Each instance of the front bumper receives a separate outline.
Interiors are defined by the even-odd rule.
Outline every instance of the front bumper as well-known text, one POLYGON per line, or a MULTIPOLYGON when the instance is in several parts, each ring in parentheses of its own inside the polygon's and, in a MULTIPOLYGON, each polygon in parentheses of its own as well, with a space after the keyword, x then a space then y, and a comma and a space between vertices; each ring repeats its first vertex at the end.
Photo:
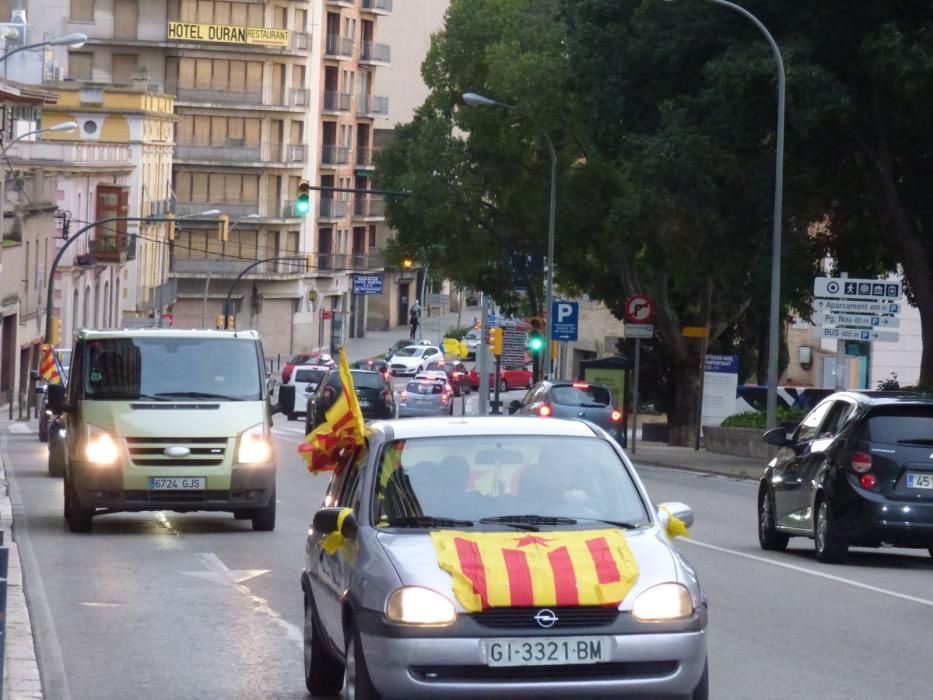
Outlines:
MULTIPOLYGON (((213 488, 209 477, 205 491, 150 491, 139 489, 126 489, 124 483, 124 472, 120 465, 103 467, 85 462, 71 461, 69 477, 77 493, 78 499, 83 507, 104 508, 115 511, 135 511, 170 510, 182 512, 193 511, 219 511, 252 510, 267 506, 275 491, 276 467, 274 463, 245 467, 235 467, 229 474, 229 488, 219 489, 213 488)), ((193 470, 187 470, 182 476, 200 476, 193 470)))
MULTIPOLYGON (((369 613, 358 619, 363 650, 370 675, 378 690, 387 698, 475 698, 661 696, 686 696, 694 690, 704 672, 707 650, 704 611, 702 627, 693 630, 634 634, 621 634, 595 629, 562 630, 551 637, 589 635, 607 637, 610 641, 610 659, 606 663, 559 666, 533 666, 489 667, 486 662, 483 640, 495 637, 526 637, 519 630, 484 630, 483 636, 444 636, 436 633, 423 636, 388 634, 379 614, 369 613)), ((527 635, 531 642, 538 634, 527 635)))

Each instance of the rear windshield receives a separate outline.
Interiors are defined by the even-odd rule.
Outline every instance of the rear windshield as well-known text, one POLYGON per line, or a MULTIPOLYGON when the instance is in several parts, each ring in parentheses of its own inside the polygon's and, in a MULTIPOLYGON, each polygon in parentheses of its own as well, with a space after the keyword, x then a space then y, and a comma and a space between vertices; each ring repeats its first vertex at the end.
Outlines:
POLYGON ((422 382, 409 382, 406 388, 409 393, 427 395, 440 394, 443 390, 443 385, 437 382, 429 381, 422 382))
POLYGON ((375 372, 361 371, 351 371, 352 378, 355 388, 381 389, 385 388, 385 381, 381 374, 375 372))
POLYGON ((319 383, 321 379, 325 374, 325 370, 309 370, 297 370, 295 376, 295 382, 314 383, 319 383))
POLYGON ((447 372, 447 367, 445 363, 439 362, 431 362, 427 367, 427 371, 434 371, 447 372))
POLYGON ((584 387, 580 386, 562 386, 554 387, 551 392, 551 398, 556 404, 575 406, 608 406, 611 402, 611 397, 608 390, 600 386, 589 385, 584 387))
POLYGON ((864 439, 872 442, 892 444, 904 444, 933 445, 933 406, 905 406, 877 409, 870 415, 865 428, 864 439))

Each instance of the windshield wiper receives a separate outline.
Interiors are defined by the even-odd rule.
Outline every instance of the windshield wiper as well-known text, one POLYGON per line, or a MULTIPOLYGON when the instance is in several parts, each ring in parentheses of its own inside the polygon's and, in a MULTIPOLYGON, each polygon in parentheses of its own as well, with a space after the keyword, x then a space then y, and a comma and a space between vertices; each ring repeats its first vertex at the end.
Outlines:
POLYGON ((140 394, 132 395, 128 395, 124 393, 116 392, 98 392, 88 396, 92 396, 97 400, 117 400, 134 401, 141 400, 164 401, 166 400, 156 395, 140 394))
POLYGON ((579 520, 603 523, 622 529, 637 529, 643 525, 640 525, 622 521, 616 521, 598 518, 592 518, 581 516, 579 520))
POLYGON ((388 527, 468 527, 474 524, 471 520, 461 520, 435 516, 423 515, 421 516, 402 516, 388 519, 388 527))
POLYGON ((517 515, 507 515, 482 518, 479 522, 483 524, 501 524, 520 529, 530 531, 538 531, 540 526, 572 525, 577 523, 577 519, 557 516, 545 516, 533 514, 521 514, 517 515))
POLYGON ((244 399, 227 395, 206 392, 188 391, 181 391, 179 392, 159 392, 154 396, 161 397, 201 398, 206 399, 217 399, 231 401, 243 401, 244 399))

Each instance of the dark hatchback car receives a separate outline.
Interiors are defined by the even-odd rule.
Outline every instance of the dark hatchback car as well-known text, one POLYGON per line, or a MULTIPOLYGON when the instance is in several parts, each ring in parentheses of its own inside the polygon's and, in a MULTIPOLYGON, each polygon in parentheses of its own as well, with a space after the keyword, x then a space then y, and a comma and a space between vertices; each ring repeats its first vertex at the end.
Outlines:
POLYGON ((587 420, 604 429, 624 447, 626 438, 624 414, 616 405, 611 390, 606 386, 579 381, 541 381, 530 388, 521 401, 515 400, 509 404, 509 413, 513 415, 527 415, 543 417, 576 418, 587 420))
POLYGON ((371 358, 369 359, 359 360, 351 364, 351 369, 355 369, 375 371, 382 373, 385 376, 389 376, 388 361, 377 358, 371 358))
MULTIPOLYGON (((351 369, 351 375, 363 417, 368 420, 396 418, 397 408, 392 387, 385 376, 377 371, 351 369)), ((343 385, 338 368, 328 370, 315 391, 308 395, 305 425, 307 433, 324 422, 327 409, 334 403, 343 389, 343 385)))
POLYGON ((462 362, 456 361, 437 360, 428 364, 424 371, 442 371, 446 373, 448 381, 452 388, 454 396, 459 396, 471 393, 472 389, 467 368, 462 362))
POLYGON ((764 441, 781 448, 763 473, 758 494, 758 534, 762 549, 782 552, 793 535, 814 539, 816 558, 824 562, 838 562, 844 559, 850 546, 877 547, 884 545, 928 549, 933 556, 933 396, 900 392, 847 391, 832 394, 810 411, 789 438, 782 427, 764 433, 764 441))

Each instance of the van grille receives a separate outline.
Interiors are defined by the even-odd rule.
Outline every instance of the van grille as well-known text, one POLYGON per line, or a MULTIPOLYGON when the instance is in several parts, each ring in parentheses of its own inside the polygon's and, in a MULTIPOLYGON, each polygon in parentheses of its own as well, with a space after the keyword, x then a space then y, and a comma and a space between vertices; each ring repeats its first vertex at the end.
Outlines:
POLYGON ((204 438, 179 437, 175 438, 157 438, 127 437, 126 441, 131 462, 137 467, 200 467, 219 466, 224 462, 228 441, 226 437, 204 438), (165 450, 172 446, 184 447, 190 451, 189 455, 182 457, 171 457, 165 454, 165 450))

